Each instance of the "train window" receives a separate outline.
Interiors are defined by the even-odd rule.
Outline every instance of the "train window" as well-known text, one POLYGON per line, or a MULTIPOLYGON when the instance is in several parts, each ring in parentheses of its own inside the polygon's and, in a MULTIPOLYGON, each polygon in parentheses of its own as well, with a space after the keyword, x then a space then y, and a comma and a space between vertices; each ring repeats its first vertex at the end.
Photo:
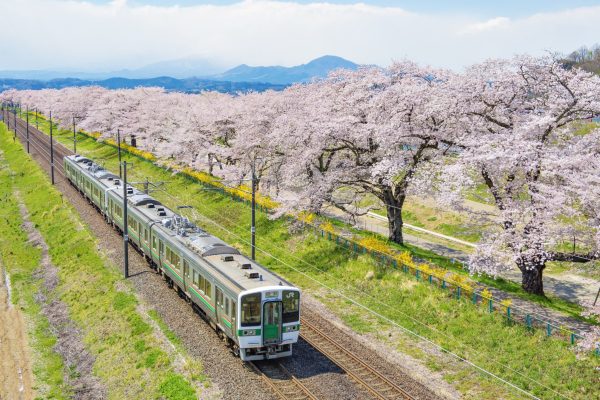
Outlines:
POLYGON ((206 281, 204 277, 205 276, 199 275, 199 281, 198 285, 199 289, 203 292, 205 292, 205 289, 206 281))
POLYGON ((199 275, 194 269, 192 273, 192 278, 193 284, 197 287, 199 287, 199 275))
POLYGON ((205 289, 204 291, 206 296, 209 298, 211 297, 211 282, 207 279, 205 279, 205 289))
POLYGON ((150 240, 149 239, 148 230, 146 229, 144 229, 144 239, 146 243, 150 240))
POLYGON ((282 294, 283 304, 283 323, 295 322, 299 320, 299 307, 300 299, 299 292, 297 291, 284 290, 282 294))
POLYGON ((155 251, 157 247, 156 246, 156 238, 154 235, 152 238, 152 247, 155 251))
POLYGON ((225 298, 225 314, 228 315, 229 315, 229 299, 227 298, 225 298))
POLYGON ((236 309, 236 302, 234 301, 232 301, 231 304, 230 314, 232 318, 233 325, 235 326, 236 314, 237 310, 236 309))
POLYGON ((184 258, 183 263, 184 274, 187 279, 189 279, 190 276, 189 271, 189 264, 184 258))
POLYGON ((259 325, 261 320, 261 293, 252 293, 254 294, 249 294, 242 297, 241 312, 241 327, 259 325))
POLYGON ((220 289, 217 288, 216 293, 216 301, 217 303, 220 307, 222 309, 224 308, 223 299, 223 295, 220 289))
POLYGON ((164 246, 163 242, 159 240, 159 250, 161 254, 164 252, 164 246))

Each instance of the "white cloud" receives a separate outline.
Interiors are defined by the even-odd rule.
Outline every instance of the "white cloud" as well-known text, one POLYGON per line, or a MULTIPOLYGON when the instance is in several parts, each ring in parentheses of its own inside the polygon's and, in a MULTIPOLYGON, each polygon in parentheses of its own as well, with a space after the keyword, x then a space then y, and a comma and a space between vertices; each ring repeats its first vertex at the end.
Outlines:
POLYGON ((336 54, 361 63, 388 64, 392 59, 409 58, 425 64, 456 68, 490 57, 503 57, 525 52, 539 54, 547 50, 568 51, 600 38, 600 6, 537 14, 518 19, 498 18, 481 20, 469 15, 416 13, 393 7, 380 7, 361 4, 331 4, 323 3, 301 4, 285 2, 249 0, 226 6, 202 5, 191 7, 163 7, 133 4, 123 0, 101 5, 74 0, 13 0, 0 2, 0 11, 3 37, 0 43, 0 69, 23 69, 65 67, 101 70, 139 66, 156 61, 193 56, 207 57, 229 65, 240 63, 294 65, 324 54, 336 54))
POLYGON ((497 17, 483 22, 479 22, 466 26, 462 31, 462 33, 469 34, 475 34, 486 31, 496 30, 500 28, 508 28, 510 25, 510 19, 505 17, 497 17))

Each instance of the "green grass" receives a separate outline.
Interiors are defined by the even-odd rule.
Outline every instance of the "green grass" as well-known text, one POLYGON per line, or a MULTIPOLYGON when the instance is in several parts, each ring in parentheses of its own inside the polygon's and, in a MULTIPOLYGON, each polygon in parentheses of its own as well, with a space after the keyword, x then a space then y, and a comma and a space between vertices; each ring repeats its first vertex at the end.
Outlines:
MULTIPOLYGON (((377 337, 404 352, 421 360, 432 369, 441 371, 447 381, 451 382, 469 399, 521 398, 522 396, 495 380, 461 364, 447 363, 420 341, 406 334, 397 334, 393 324, 374 317, 342 297, 316 283, 317 280, 371 308, 400 326, 406 327, 529 391, 543 398, 556 398, 554 389, 574 399, 590 399, 598 394, 596 367, 600 367, 600 358, 587 354, 576 357, 569 343, 562 338, 546 337, 544 331, 529 332, 525 327, 508 323, 501 315, 488 313, 484 307, 473 306, 470 302, 450 299, 447 292, 418 281, 395 270, 377 265, 371 257, 364 255, 357 257, 310 232, 291 233, 285 220, 271 220, 259 212, 257 219, 257 246, 271 253, 276 259, 257 252, 258 260, 317 297, 354 329, 377 337), (376 272, 374 279, 366 280, 365 275, 370 271, 376 272)), ((146 178, 156 181, 169 181, 168 190, 178 196, 177 201, 160 192, 153 194, 171 208, 179 204, 190 204, 196 208, 198 215, 192 214, 203 228, 249 254, 250 207, 213 191, 208 191, 181 175, 175 175, 139 158, 125 155, 125 159, 134 163, 130 180, 141 181, 146 178)), ((93 159, 102 161, 105 167, 114 171, 118 169, 115 149, 81 136, 78 148, 80 152, 93 159)), ((447 259, 410 246, 399 247, 444 266, 461 270, 447 259)), ((512 285, 499 281, 508 291, 512 285)), ((58 138, 67 143, 67 134, 58 138)))
MULTIPOLYGON (((50 184, 35 162, 27 157, 20 144, 14 144, 5 130, 4 125, 0 125, 0 144, 7 167, 0 171, 0 189, 3 195, 2 215, 9 210, 1 229, 0 255, 16 281, 17 301, 25 304, 29 315, 34 314, 36 305, 30 298, 40 283, 32 279, 32 273, 39 261, 39 251, 30 249, 20 225, 19 215, 12 192, 18 190, 34 224, 48 245, 52 261, 59 271, 59 283, 55 295, 68 306, 70 318, 82 329, 84 344, 96 359, 93 371, 107 386, 110 399, 195 399, 195 387, 205 379, 198 373, 192 380, 175 372, 170 356, 164 351, 151 326, 137 310, 138 302, 134 295, 123 291, 123 282, 118 269, 97 252, 96 243, 89 229, 83 225, 77 213, 50 184)), ((44 398, 61 398, 69 393, 60 380, 64 368, 59 357, 50 351, 54 339, 48 333, 48 328, 38 315, 33 337, 45 339, 37 346, 44 356, 36 374, 36 380, 50 387, 44 398)))
MULTIPOLYGON (((56 338, 53 334, 47 319, 42 315, 41 307, 35 300, 34 295, 40 291, 41 285, 40 279, 34 277, 34 273, 38 268, 41 257, 41 250, 29 243, 27 235, 21 228, 22 221, 20 217, 18 205, 13 195, 12 172, 5 163, 0 153, 0 211, 0 258, 4 266, 11 275, 12 295, 12 302, 24 312, 29 323, 29 343, 32 349, 32 367, 34 378, 34 389, 39 398, 50 399, 67 399, 71 390, 63 381, 63 370, 64 366, 62 358, 52 350, 56 342, 56 338)), ((4 125, 0 124, 0 135, 5 135, 4 125)))

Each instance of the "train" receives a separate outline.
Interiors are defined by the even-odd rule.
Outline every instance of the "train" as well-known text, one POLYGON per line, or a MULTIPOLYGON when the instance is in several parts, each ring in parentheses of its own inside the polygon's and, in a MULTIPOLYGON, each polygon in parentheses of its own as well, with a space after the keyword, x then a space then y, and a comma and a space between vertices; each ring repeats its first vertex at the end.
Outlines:
POLYGON ((293 346, 298 340, 300 328, 300 290, 278 275, 245 256, 233 247, 198 227, 188 219, 170 209, 148 194, 129 185, 124 188, 122 179, 91 160, 80 155, 70 155, 63 158, 66 179, 102 214, 106 222, 123 234, 123 207, 127 207, 127 232, 130 244, 143 255, 150 267, 163 276, 168 285, 179 293, 228 345, 235 355, 246 361, 272 359, 291 356, 293 346), (124 190, 127 194, 124 203, 124 190))

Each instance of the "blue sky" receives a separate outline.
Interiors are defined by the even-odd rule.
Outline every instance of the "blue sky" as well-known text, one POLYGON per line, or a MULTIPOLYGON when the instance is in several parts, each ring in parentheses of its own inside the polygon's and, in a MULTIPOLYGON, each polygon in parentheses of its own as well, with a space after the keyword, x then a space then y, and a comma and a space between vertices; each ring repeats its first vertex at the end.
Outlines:
POLYGON ((391 0, 355 1, 339 0, 309 1, 243 0, 13 0, 0 2, 0 12, 2 16, 3 38, 0 42, 0 70, 22 69, 75 69, 83 71, 103 71, 137 67, 168 60, 189 59, 202 60, 219 71, 243 63, 251 65, 297 65, 326 54, 338 55, 358 63, 385 65, 400 59, 410 59, 419 63, 458 70, 489 58, 503 58, 525 53, 539 55, 549 52, 565 53, 600 42, 600 0, 507 0, 503 1, 467 0, 443 1, 391 0))

